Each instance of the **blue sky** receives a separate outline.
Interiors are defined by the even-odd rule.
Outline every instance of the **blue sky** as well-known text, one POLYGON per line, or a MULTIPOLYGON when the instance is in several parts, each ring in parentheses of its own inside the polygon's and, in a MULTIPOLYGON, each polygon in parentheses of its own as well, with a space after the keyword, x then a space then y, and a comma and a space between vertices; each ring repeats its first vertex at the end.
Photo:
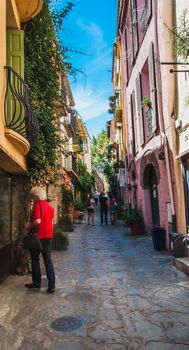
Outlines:
MULTIPOLYGON (((117 0, 72 0, 76 5, 66 20, 64 33, 60 34, 64 43, 76 49, 83 51, 86 55, 81 55, 73 53, 70 60, 76 68, 82 69, 86 76, 81 75, 77 76, 77 80, 74 84, 72 79, 70 79, 71 86, 77 110, 82 117, 89 132, 90 136, 98 134, 102 129, 106 127, 106 121, 111 119, 111 115, 107 112, 109 108, 108 102, 108 98, 112 93, 111 71, 112 67, 112 53, 113 43, 115 39, 116 31, 117 5, 117 0)), ((61 0, 57 0, 57 4, 66 3, 61 0)))

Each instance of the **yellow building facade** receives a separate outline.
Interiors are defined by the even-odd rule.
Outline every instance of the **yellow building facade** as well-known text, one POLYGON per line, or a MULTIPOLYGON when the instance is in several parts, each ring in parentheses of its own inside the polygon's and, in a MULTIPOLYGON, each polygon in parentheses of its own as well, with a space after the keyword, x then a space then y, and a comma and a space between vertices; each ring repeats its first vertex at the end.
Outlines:
MULTIPOLYGON (((1 268, 0 277, 0 281, 10 273, 11 267, 12 252, 16 238, 16 233, 19 229, 16 223, 17 217, 21 216, 23 209, 22 203, 15 203, 15 198, 19 199, 19 193, 23 193, 21 189, 26 186, 25 179, 27 172, 26 156, 29 151, 31 142, 35 137, 38 131, 37 119, 33 113, 30 106, 28 89, 24 81, 24 32, 22 29, 22 23, 30 20, 38 14, 41 9, 43 4, 43 0, 1 0, 0 25, 0 48, 1 52, 0 59, 0 262, 1 268)), ((25 201, 20 194, 21 202, 25 201)))

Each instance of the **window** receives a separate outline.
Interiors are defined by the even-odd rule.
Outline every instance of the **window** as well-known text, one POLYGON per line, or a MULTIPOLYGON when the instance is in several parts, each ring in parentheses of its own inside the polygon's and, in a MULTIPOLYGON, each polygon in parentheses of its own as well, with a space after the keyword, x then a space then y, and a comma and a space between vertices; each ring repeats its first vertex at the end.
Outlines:
POLYGON ((150 138, 157 128, 157 107, 156 86, 155 66, 154 63, 154 54, 153 43, 151 43, 148 58, 145 63, 142 70, 141 74, 142 82, 142 100, 144 97, 148 97, 150 101, 147 105, 143 106, 144 118, 144 137, 146 142, 150 138))
POLYGON ((143 111, 141 103, 142 99, 141 84, 141 77, 140 72, 136 80, 136 98, 137 104, 138 120, 139 138, 139 146, 142 146, 144 143, 144 128, 143 115, 143 111))
POLYGON ((133 129, 135 144, 135 154, 138 150, 139 146, 138 129, 138 123, 136 109, 135 95, 135 91, 133 90, 131 97, 132 95, 132 106, 133 122, 133 129))
POLYGON ((152 11, 152 5, 151 0, 137 0, 137 13, 138 23, 139 39, 139 43, 140 45, 142 41, 148 26, 149 21, 151 17, 152 11))
POLYGON ((135 57, 138 51, 139 42, 138 41, 138 21, 137 8, 137 4, 136 0, 131 0, 131 13, 132 25, 132 29, 133 47, 133 56, 135 57))
POLYGON ((146 115, 147 123, 147 136, 151 137, 150 136, 152 135, 153 131, 152 123, 153 119, 153 112, 152 108, 149 108, 146 112, 145 117, 146 115))
POLYGON ((134 117, 135 111, 135 107, 134 92, 132 92, 132 94, 130 96, 130 100, 131 116, 131 144, 133 157, 136 153, 136 142, 135 135, 136 137, 135 125, 134 120, 135 122, 135 115, 134 117))
POLYGON ((148 27, 152 12, 152 4, 151 0, 129 0, 128 3, 127 9, 125 17, 126 18, 125 25, 125 47, 126 55, 125 57, 127 73, 127 80, 128 82, 132 69, 133 63, 138 52, 139 47, 143 40, 145 34, 148 27))

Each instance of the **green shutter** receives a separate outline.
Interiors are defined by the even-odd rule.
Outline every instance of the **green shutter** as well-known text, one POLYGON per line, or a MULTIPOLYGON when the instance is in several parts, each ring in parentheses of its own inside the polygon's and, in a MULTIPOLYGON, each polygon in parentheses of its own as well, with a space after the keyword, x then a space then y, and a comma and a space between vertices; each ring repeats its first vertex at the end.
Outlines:
POLYGON ((20 30, 7 30, 7 66, 11 67, 20 75, 23 80, 24 78, 24 31, 20 30))
MULTIPOLYGON (((18 96, 23 93, 23 84, 21 89, 20 79, 11 72, 6 99, 6 118, 8 127, 20 133, 25 129, 25 112, 22 103, 18 100, 18 96)), ((15 70, 18 75, 24 80, 24 32, 21 30, 7 30, 7 66, 8 66, 15 70)))

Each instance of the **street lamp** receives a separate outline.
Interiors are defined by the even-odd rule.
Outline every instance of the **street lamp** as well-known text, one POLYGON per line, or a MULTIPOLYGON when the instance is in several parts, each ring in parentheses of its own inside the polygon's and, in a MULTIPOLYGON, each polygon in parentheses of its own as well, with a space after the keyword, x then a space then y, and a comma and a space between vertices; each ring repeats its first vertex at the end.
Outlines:
POLYGON ((120 129, 122 128, 122 122, 117 122, 116 125, 117 128, 120 129))

